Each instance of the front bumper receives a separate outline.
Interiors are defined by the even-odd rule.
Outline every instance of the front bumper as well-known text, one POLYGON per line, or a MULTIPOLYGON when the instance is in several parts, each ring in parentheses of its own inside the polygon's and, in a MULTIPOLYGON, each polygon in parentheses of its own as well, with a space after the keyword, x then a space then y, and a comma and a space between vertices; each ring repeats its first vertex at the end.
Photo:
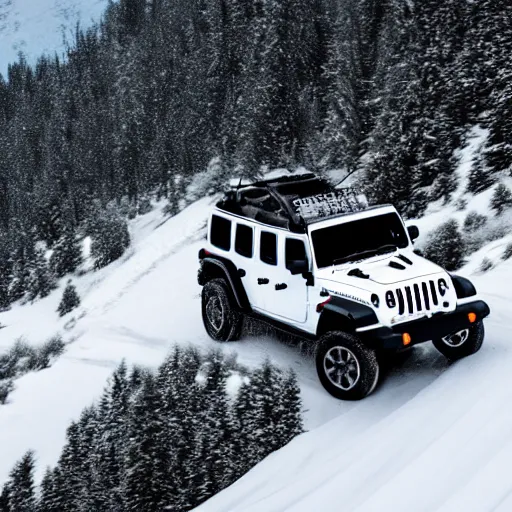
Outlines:
POLYGON ((392 349, 397 349, 404 348, 403 337, 403 333, 408 333, 411 338, 411 342, 408 346, 414 345, 428 341, 441 338, 455 332, 468 328, 472 325, 468 317, 468 313, 475 313, 479 322, 490 314, 490 310, 488 305, 483 301, 479 300, 473 302, 458 306, 456 310, 450 313, 441 313, 434 315, 430 318, 424 318, 417 320, 400 324, 392 327, 382 327, 362 333, 358 333, 362 340, 374 348, 392 349))

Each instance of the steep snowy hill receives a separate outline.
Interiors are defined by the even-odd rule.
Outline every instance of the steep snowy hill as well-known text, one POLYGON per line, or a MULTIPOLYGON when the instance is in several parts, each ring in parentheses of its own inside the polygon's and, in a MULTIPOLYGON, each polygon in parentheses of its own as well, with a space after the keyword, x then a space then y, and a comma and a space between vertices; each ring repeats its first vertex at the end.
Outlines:
MULTIPOLYGON (((486 323, 487 339, 479 354, 451 365, 429 344, 422 345, 399 357, 373 395, 359 403, 339 402, 329 396, 317 380, 313 359, 275 339, 246 335, 240 343, 217 345, 206 336, 200 318, 199 287, 196 282, 197 250, 202 246, 207 215, 213 199, 204 199, 194 204, 175 217, 165 221, 161 206, 132 222, 133 247, 125 257, 108 268, 74 279, 83 302, 79 310, 60 321, 55 312, 65 283, 47 299, 0 314, 0 351, 22 335, 33 345, 60 331, 69 343, 65 352, 50 369, 19 378, 9 404, 0 407, 0 485, 5 479, 14 462, 29 448, 37 450, 39 478, 47 465, 55 463, 64 442, 66 426, 100 394, 110 373, 124 357, 128 362, 158 366, 173 344, 193 344, 205 348, 215 347, 238 354, 240 362, 252 367, 267 357, 279 365, 292 366, 299 375, 308 432, 261 463, 237 483, 200 507, 200 511, 307 511, 321 509, 370 511, 451 510, 511 510, 512 483, 507 470, 511 454, 512 414, 509 404, 512 397, 512 326, 508 315, 512 291, 506 287, 512 275, 512 261, 501 262, 502 251, 512 237, 494 241, 473 255, 461 274, 471 276, 493 312, 486 323), (484 255, 491 257, 496 267, 484 275, 477 270, 484 255)), ((431 228, 441 213, 434 212, 420 223, 425 231, 431 228)), ((453 213, 448 206, 443 217, 453 213)))
POLYGON ((506 263, 485 277, 471 276, 492 309, 492 317, 486 322, 487 336, 484 346, 477 355, 451 365, 429 345, 419 346, 387 378, 374 395, 360 403, 345 405, 342 414, 331 421, 305 434, 277 453, 273 454, 238 482, 199 508, 201 512, 241 511, 258 512, 329 510, 356 511, 508 511, 512 510, 512 482, 509 469, 512 452, 512 344, 512 328, 509 315, 512 292, 506 285, 512 279, 512 263, 506 263))
POLYGON ((8 64, 16 61, 19 51, 23 53, 30 64, 34 64, 37 58, 43 53, 52 54, 60 54, 64 46, 64 40, 72 40, 74 30, 78 22, 83 27, 89 26, 93 20, 98 21, 108 4, 108 0, 0 0, 0 74, 6 76, 8 64))
POLYGON ((307 428, 313 429, 340 414, 346 406, 326 394, 318 381, 312 361, 300 355, 299 350, 272 339, 246 337, 240 343, 219 345, 208 338, 202 325, 199 300, 200 288, 197 283, 198 252, 202 245, 211 199, 206 199, 194 204, 176 217, 164 222, 161 208, 132 222, 133 247, 124 259, 99 272, 86 275, 74 280, 82 300, 81 309, 59 321, 56 311, 65 283, 49 297, 32 305, 13 307, 11 311, 0 314, 0 353, 21 336, 34 345, 42 343, 56 332, 61 332, 69 343, 65 353, 51 368, 41 372, 29 374, 16 381, 16 389, 10 396, 10 404, 0 407, 0 487, 14 463, 30 447, 37 452, 39 477, 47 466, 55 463, 64 442, 65 432, 70 420, 78 417, 81 410, 99 396, 109 376, 123 358, 129 363, 156 366, 162 362, 174 344, 194 344, 205 349, 220 347, 230 353, 236 350, 240 363, 255 367, 267 357, 284 367, 293 366, 299 376, 307 417, 307 428))

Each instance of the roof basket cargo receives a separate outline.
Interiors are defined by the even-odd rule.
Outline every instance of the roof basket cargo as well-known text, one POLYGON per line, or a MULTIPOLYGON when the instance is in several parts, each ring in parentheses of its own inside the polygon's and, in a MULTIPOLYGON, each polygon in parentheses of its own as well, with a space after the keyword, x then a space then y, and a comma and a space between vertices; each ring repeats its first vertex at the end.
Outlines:
POLYGON ((336 189, 327 181, 311 173, 292 176, 288 176, 246 184, 231 189, 217 205, 220 209, 273 226, 286 228, 294 232, 305 232, 307 224, 328 218, 356 212, 366 209, 368 205, 365 198, 353 188, 336 189))

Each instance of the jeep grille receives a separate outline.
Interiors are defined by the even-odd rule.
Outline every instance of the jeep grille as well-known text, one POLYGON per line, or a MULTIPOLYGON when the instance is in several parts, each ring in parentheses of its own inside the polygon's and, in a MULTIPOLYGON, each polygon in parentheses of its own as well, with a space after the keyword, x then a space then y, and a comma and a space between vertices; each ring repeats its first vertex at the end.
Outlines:
POLYGON ((437 308, 440 299, 438 291, 436 287, 436 282, 432 280, 431 281, 418 283, 412 285, 397 289, 396 293, 398 305, 398 311, 399 315, 419 313, 424 311, 426 313, 437 308))

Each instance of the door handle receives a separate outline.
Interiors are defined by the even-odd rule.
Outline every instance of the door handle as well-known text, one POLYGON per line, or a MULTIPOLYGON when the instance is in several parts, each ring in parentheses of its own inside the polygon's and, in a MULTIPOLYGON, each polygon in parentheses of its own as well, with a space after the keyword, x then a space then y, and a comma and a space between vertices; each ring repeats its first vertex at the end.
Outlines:
POLYGON ((276 291, 284 290, 287 289, 287 284, 285 283, 279 283, 281 284, 276 284, 275 287, 276 291))
POLYGON ((269 284, 269 279, 267 278, 258 278, 258 285, 264 285, 269 284))

